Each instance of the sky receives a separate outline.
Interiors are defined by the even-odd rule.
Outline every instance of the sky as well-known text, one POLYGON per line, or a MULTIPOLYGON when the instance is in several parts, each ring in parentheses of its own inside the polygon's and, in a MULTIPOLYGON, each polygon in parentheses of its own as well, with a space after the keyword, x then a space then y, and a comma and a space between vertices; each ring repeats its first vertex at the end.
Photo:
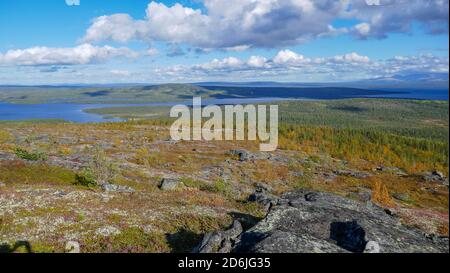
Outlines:
POLYGON ((60 84, 151 83, 224 81, 339 82, 427 73, 448 73, 449 62, 448 31, 449 0, 169 0, 163 1, 131 0, 1 0, 0 5, 0 84, 60 84))

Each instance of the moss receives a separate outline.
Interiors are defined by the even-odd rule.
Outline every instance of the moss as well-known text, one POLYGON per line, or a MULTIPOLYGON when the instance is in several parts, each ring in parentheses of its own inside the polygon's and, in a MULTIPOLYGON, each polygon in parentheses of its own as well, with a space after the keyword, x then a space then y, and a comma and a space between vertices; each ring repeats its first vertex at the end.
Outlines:
POLYGON ((54 166, 50 166, 43 163, 37 164, 28 164, 23 162, 17 161, 11 161, 0 164, 0 180, 8 184, 38 184, 42 183, 47 184, 73 184, 76 182, 75 178, 75 174, 73 171, 60 167, 54 166))
POLYGON ((170 250, 169 246, 168 246, 165 234, 156 232, 154 233, 146 233, 141 228, 135 227, 127 227, 129 228, 122 229, 120 234, 108 237, 90 237, 85 239, 82 243, 81 248, 83 252, 95 252, 118 253, 152 253, 169 252, 170 250))

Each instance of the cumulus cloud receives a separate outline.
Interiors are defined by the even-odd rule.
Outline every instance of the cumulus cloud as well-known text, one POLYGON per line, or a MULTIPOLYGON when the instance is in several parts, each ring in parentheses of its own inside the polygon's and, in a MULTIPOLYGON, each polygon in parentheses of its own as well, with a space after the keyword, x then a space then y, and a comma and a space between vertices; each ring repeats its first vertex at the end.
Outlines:
POLYGON ((104 62, 113 57, 137 57, 138 54, 127 48, 116 48, 109 46, 94 46, 90 44, 84 44, 71 48, 60 48, 38 47, 34 47, 26 49, 22 49, 10 50, 3 54, 0 53, 0 65, 14 65, 27 66, 50 65, 79 65, 104 62))
POLYGON ((290 50, 282 50, 273 58, 273 62, 276 64, 289 65, 298 65, 302 63, 307 63, 311 61, 303 56, 304 55, 300 55, 290 50))
POLYGON ((270 48, 296 44, 319 37, 351 33, 360 39, 375 38, 385 38, 389 33, 402 32, 409 32, 413 23, 419 21, 429 32, 435 34, 448 32, 448 0, 378 0, 375 5, 368 5, 366 0, 227 0, 203 0, 204 11, 185 7, 178 3, 169 7, 162 3, 150 2, 146 11, 146 17, 138 21, 127 14, 114 14, 95 18, 82 40, 89 42, 112 41, 126 42, 131 40, 152 41, 163 41, 176 44, 185 43, 204 49, 244 50, 251 47, 263 47, 270 48), (360 21, 353 26, 348 28, 335 28, 332 23, 337 19, 347 19, 360 21))
POLYGON ((268 75, 275 76, 290 74, 296 75, 324 75, 324 77, 329 77, 333 75, 340 75, 348 78, 386 76, 405 73, 430 72, 448 73, 448 69, 449 61, 448 57, 439 57, 431 55, 409 56, 398 56, 390 59, 380 60, 371 60, 369 57, 361 55, 355 52, 341 55, 326 57, 309 58, 290 50, 282 50, 270 59, 260 56, 252 56, 246 60, 233 57, 221 59, 215 59, 206 63, 185 66, 180 65, 164 68, 158 68, 153 71, 155 74, 160 76, 167 75, 179 77, 192 78, 203 76, 228 76, 261 78, 268 75))
POLYGON ((353 34, 362 39, 373 38, 386 38, 389 33, 406 33, 411 32, 413 22, 419 22, 429 34, 439 34, 448 33, 449 4, 449 0, 380 0, 374 5, 368 5, 362 1, 353 1, 352 8, 347 16, 364 21, 354 26, 352 30, 353 34))
POLYGON ((345 9, 346 5, 338 1, 324 0, 315 1, 309 0, 214 0, 204 0, 206 13, 177 4, 169 7, 161 3, 151 2, 148 6, 144 20, 136 20, 125 14, 117 14, 95 18, 85 35, 84 41, 95 42, 110 40, 122 42, 133 40, 151 41, 155 40, 173 43, 187 43, 195 47, 206 48, 217 48, 229 50, 242 50, 252 47, 272 47, 297 43, 316 36, 325 34, 329 32, 331 23, 339 13, 345 9))
POLYGON ((270 66, 268 63, 266 58, 265 57, 257 56, 251 56, 248 61, 247 63, 249 67, 258 68, 270 68, 270 66))

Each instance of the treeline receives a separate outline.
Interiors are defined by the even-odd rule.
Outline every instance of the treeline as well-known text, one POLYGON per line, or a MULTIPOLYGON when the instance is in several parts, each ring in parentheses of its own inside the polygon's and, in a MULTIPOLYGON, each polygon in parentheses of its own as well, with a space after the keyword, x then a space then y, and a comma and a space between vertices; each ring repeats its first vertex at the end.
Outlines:
POLYGON ((298 150, 309 152, 320 152, 327 153, 334 157, 351 161, 361 159, 367 160, 379 165, 398 167, 412 173, 427 171, 436 169, 448 174, 448 142, 439 141, 435 140, 402 136, 384 132, 376 129, 357 129, 335 128, 320 126, 316 127, 284 124, 280 124, 280 140, 279 147, 283 149, 298 150))

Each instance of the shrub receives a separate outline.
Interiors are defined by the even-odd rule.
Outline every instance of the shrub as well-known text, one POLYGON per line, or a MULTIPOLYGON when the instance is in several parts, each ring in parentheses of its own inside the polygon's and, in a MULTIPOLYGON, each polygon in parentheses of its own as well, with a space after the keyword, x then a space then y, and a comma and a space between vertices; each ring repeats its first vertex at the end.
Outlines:
POLYGON ((37 161, 41 160, 43 161, 47 160, 47 156, 45 153, 41 152, 30 152, 24 149, 20 148, 16 148, 15 151, 16 156, 22 159, 32 161, 37 161))
POLYGON ((104 151, 97 146, 94 150, 94 155, 89 165, 88 171, 91 175, 94 180, 100 183, 105 182, 111 182, 117 175, 117 170, 113 163, 109 161, 104 151))
POLYGON ((94 187, 98 185, 96 180, 92 172, 88 170, 86 170, 78 174, 76 174, 75 180, 76 180, 75 184, 87 187, 94 187))
POLYGON ((389 207, 393 207, 394 203, 391 197, 385 184, 378 180, 374 182, 372 192, 372 201, 382 206, 389 207))

